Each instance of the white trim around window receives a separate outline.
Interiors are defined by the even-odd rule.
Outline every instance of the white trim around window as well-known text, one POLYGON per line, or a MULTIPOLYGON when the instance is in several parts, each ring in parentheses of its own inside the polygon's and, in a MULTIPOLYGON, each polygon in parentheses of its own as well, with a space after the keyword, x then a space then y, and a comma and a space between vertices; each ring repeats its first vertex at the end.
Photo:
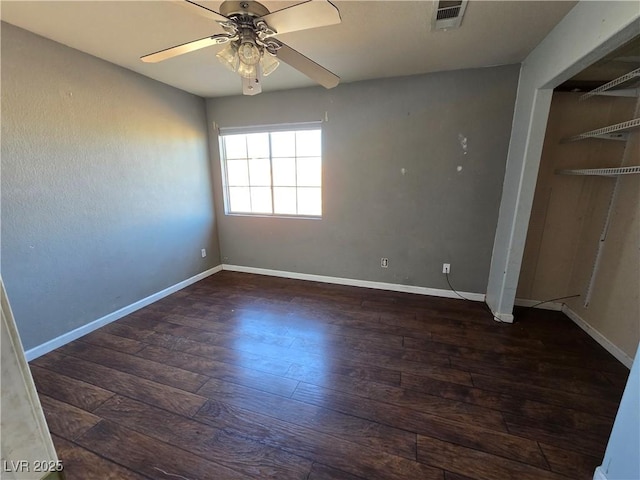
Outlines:
POLYGON ((322 135, 321 122, 306 122, 308 123, 269 125, 219 129, 219 144, 224 195, 225 215, 268 216, 317 219, 322 217, 322 135))

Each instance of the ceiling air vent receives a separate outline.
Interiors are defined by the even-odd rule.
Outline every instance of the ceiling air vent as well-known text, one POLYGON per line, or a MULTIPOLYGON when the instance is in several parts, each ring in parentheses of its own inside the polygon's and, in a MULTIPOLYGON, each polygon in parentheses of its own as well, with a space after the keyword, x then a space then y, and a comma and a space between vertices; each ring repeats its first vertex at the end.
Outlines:
POLYGON ((467 0, 452 0, 450 1, 442 0, 436 2, 436 7, 433 14, 432 21, 432 30, 445 30, 453 28, 458 28, 461 24, 464 13, 466 8, 467 0))

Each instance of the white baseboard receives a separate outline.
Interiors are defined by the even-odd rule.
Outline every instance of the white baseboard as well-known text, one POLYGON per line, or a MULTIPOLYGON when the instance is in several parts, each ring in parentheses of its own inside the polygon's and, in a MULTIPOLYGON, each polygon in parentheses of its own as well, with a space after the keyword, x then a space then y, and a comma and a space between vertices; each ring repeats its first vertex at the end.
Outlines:
POLYGON ((604 473, 601 468, 601 466, 600 466, 598 467, 597 467, 594 473, 593 480, 608 480, 607 476, 604 473))
POLYGON ((83 336, 103 326, 119 319, 165 297, 190 285, 222 270, 222 264, 212 268, 138 301, 100 318, 46 342, 25 352, 27 361, 33 360, 51 351, 83 336))
POLYGON ((537 309, 540 309, 556 311, 562 311, 564 303, 553 302, 553 301, 548 302, 540 303, 541 301, 525 299, 516 298, 514 302, 516 306, 531 307, 536 306, 537 309))
MULTIPOLYGON (((417 286, 371 281, 354 279, 284 271, 267 269, 235 265, 223 264, 221 269, 225 270, 286 278, 314 281, 324 283, 352 286, 400 292, 459 299, 458 295, 454 292, 450 290, 438 289, 417 286)), ((486 299, 484 294, 469 292, 458 292, 468 300, 483 302, 486 299)))
POLYGON ((610 341, 601 333, 595 329, 570 308, 565 304, 562 309, 563 314, 564 313, 575 323, 604 348, 618 360, 630 369, 633 363, 633 359, 610 341))

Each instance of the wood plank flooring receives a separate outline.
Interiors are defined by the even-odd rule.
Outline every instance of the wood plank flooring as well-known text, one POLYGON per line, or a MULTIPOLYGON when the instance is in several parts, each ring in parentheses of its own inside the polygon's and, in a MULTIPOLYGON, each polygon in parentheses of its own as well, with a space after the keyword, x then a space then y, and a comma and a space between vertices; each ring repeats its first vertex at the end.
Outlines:
POLYGON ((221 272, 31 362, 31 368, 46 416, 68 480, 92 478, 135 479, 272 479, 343 480, 369 479, 500 480, 591 479, 595 467, 600 465, 628 371, 560 312, 518 309, 514 325, 496 323, 482 303, 445 299, 229 272, 221 272))

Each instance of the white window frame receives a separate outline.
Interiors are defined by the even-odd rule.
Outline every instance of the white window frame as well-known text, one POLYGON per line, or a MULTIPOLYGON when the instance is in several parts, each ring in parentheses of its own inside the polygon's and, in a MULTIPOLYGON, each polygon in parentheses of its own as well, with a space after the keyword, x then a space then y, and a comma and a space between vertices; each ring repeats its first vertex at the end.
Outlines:
MULTIPOLYGON (((296 190, 299 188, 319 188, 321 197, 321 215, 299 214, 267 213, 235 212, 231 211, 229 191, 229 185, 227 173, 227 161, 224 142, 224 137, 230 135, 243 134, 243 135, 259 133, 292 132, 311 130, 320 130, 322 139, 322 121, 314 122, 276 124, 242 127, 219 127, 217 132, 218 134, 219 154, 222 177, 223 194, 225 215, 232 216, 271 217, 282 218, 305 219, 322 219, 323 201, 323 190, 322 179, 319 187, 303 187, 295 186, 296 190)), ((273 179, 272 177, 270 188, 271 196, 273 202, 273 179)), ((273 158, 270 151, 269 161, 272 165, 273 158)), ((321 148, 320 156, 321 162, 323 157, 321 148)))

